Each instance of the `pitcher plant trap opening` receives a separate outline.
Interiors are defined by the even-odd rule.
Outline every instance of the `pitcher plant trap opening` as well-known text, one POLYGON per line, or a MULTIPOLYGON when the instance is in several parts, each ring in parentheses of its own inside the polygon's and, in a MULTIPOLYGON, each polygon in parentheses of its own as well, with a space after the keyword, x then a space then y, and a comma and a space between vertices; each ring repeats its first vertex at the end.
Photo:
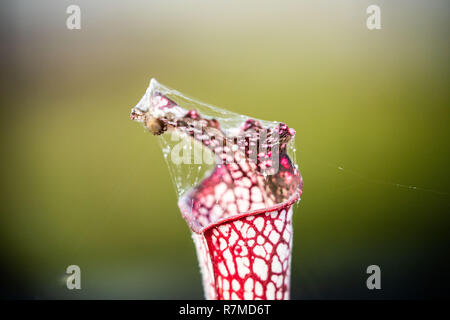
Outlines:
POLYGON ((153 134, 157 136, 178 196, 178 207, 192 232, 203 281, 204 292, 207 299, 256 299, 271 300, 290 299, 290 279, 293 233, 292 221, 293 205, 301 199, 303 183, 295 158, 295 130, 280 122, 255 119, 196 101, 152 79, 146 93, 131 112, 131 119, 141 123, 153 134))

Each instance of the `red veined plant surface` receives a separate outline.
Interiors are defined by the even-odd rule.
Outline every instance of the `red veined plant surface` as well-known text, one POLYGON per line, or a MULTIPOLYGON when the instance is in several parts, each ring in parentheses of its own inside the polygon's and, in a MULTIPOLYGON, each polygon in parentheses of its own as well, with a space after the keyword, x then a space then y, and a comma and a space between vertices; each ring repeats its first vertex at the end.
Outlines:
POLYGON ((150 87, 139 103, 132 111, 131 118, 143 123, 155 136, 175 131, 193 139, 215 154, 216 164, 212 171, 198 183, 180 195, 178 206, 192 231, 203 278, 205 296, 209 299, 289 299, 290 268, 292 243, 292 205, 300 198, 303 183, 300 173, 288 154, 287 148, 296 132, 283 123, 256 120, 240 115, 232 115, 221 109, 208 106, 204 113, 205 105, 186 98, 177 92, 169 89, 152 80, 150 87), (182 105, 199 107, 188 109, 182 105), (212 112, 216 117, 206 115, 212 112), (222 128, 222 122, 228 126, 222 128))

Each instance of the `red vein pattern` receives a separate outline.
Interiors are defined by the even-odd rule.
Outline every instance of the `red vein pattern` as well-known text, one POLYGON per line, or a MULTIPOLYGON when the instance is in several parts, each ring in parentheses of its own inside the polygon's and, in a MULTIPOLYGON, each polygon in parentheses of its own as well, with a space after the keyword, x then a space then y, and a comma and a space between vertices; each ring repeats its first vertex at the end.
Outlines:
POLYGON ((212 227, 203 234, 192 234, 195 242, 203 277, 203 282, 206 298, 224 300, 234 299, 257 300, 289 299, 290 271, 292 240, 292 206, 290 205, 279 210, 247 216, 212 227))

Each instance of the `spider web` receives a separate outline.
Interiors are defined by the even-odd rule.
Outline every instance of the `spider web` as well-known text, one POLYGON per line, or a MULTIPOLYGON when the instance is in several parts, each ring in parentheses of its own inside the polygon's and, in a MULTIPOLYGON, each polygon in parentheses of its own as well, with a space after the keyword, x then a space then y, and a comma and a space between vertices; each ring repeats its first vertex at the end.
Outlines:
MULTIPOLYGON (((214 188, 221 183, 217 180, 209 181, 214 178, 225 179, 230 178, 227 184, 234 194, 225 191, 219 199, 215 199, 216 203, 229 196, 232 200, 221 204, 222 213, 214 215, 214 203, 210 203, 207 209, 209 218, 198 225, 189 225, 195 230, 226 217, 253 211, 257 209, 268 209, 287 202, 294 203, 293 198, 300 195, 302 182, 296 161, 295 132, 286 125, 276 121, 267 121, 228 111, 190 98, 177 91, 161 85, 153 78, 144 96, 133 110, 132 118, 144 123, 150 118, 159 119, 170 129, 157 137, 164 157, 184 216, 188 222, 202 218, 197 212, 203 210, 196 204, 210 198, 210 194, 217 194, 217 190, 206 190, 207 186, 214 188), (245 199, 246 190, 236 187, 240 184, 249 189, 257 185, 263 195, 263 202, 254 204, 253 193, 245 199), (247 150, 239 141, 256 146, 254 157, 246 154, 247 150), (239 158, 248 164, 231 165, 222 161, 239 158), (248 178, 252 179, 252 185, 246 186, 242 180, 248 178), (196 125, 207 124, 196 132, 196 125), (244 194, 243 199, 250 203, 246 206, 240 198, 244 194), (241 171, 245 177, 241 178, 237 171, 241 171), (259 138, 259 141, 253 142, 252 138, 259 138), (286 181, 292 182, 291 188, 286 181), (223 139, 223 144, 217 144, 223 139)), ((254 197, 259 198, 259 194, 254 197)))

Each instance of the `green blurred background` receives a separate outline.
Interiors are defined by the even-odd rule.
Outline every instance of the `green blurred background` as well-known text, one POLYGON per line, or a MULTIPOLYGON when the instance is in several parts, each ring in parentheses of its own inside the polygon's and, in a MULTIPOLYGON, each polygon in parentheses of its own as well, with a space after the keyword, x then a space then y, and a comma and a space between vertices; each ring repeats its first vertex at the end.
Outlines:
POLYGON ((128 118, 130 110, 143 95, 151 77, 190 96, 215 105, 263 119, 283 121, 297 130, 297 159, 305 182, 302 200, 295 210, 292 285, 292 299, 349 298, 421 298, 447 295, 448 282, 449 212, 449 23, 449 1, 132 1, 76 1, 6 1, 1 4, 2 71, 1 146, 2 190, 0 225, 1 296, 5 298, 109 298, 162 299, 203 298, 200 275, 190 232, 178 210, 176 195, 156 139, 128 118), (81 267, 82 290, 68 291, 64 282, 65 268, 73 263, 81 267), (382 290, 369 291, 366 287, 366 268, 373 263, 382 267, 382 290), (382 30, 370 31, 366 28, 366 9, 371 3, 380 5, 382 30), (81 30, 66 29, 66 7, 72 3, 81 7, 81 30))

